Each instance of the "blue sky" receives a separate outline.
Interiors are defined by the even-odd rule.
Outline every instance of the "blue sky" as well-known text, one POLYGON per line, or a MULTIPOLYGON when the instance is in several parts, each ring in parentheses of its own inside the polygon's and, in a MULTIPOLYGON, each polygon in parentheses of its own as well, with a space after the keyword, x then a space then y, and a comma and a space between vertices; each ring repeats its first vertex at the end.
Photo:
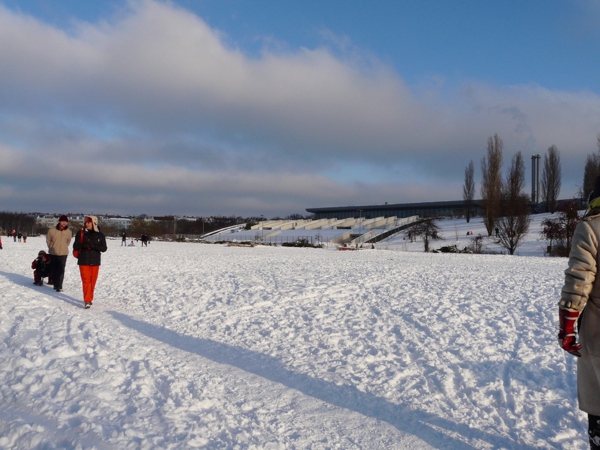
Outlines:
POLYGON ((220 214, 280 216, 303 212, 307 207, 411 202, 460 199, 465 165, 474 160, 477 180, 488 137, 497 132, 504 142, 505 167, 519 150, 528 164, 533 153, 544 154, 551 144, 559 147, 563 169, 562 197, 572 197, 581 183, 586 155, 595 151, 600 125, 600 1, 372 1, 252 1, 224 0, 134 1, 0 0, 0 157, 0 201, 8 210, 207 215, 220 214), (56 195, 56 185, 64 187, 64 194, 56 195))

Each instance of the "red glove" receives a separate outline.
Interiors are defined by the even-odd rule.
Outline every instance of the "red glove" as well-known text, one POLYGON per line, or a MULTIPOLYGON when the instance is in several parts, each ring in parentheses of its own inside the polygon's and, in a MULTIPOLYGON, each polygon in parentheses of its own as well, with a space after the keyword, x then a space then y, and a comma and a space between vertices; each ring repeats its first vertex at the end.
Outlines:
POLYGON ((580 358, 581 355, 579 351, 581 347, 581 344, 577 342, 577 333, 574 329, 580 313, 579 311, 573 311, 559 308, 559 332, 558 336, 559 342, 562 348, 569 353, 580 358))

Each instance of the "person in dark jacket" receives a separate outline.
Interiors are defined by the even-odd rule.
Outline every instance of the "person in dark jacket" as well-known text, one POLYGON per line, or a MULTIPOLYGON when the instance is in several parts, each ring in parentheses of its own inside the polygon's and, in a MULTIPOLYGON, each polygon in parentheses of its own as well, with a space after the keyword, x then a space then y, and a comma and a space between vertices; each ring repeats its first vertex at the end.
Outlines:
POLYGON ((43 278, 50 276, 50 268, 51 260, 50 255, 43 250, 39 251, 38 256, 32 263, 31 268, 34 269, 34 284, 39 286, 43 286, 43 278))
POLYGON ((91 307, 94 297, 94 292, 101 262, 101 254, 107 250, 107 246, 105 237, 98 227, 98 220, 96 216, 86 216, 84 223, 84 228, 78 232, 74 240, 73 248, 74 252, 78 252, 78 264, 82 281, 84 304, 86 309, 91 307))

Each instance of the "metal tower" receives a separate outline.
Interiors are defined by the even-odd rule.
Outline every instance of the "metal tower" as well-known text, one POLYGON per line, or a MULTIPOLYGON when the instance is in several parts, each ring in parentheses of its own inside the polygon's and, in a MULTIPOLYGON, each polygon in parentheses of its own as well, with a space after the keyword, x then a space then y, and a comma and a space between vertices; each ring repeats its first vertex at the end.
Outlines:
POLYGON ((538 153, 532 156, 532 188, 531 201, 535 204, 541 203, 540 202, 540 161, 541 157, 538 153))

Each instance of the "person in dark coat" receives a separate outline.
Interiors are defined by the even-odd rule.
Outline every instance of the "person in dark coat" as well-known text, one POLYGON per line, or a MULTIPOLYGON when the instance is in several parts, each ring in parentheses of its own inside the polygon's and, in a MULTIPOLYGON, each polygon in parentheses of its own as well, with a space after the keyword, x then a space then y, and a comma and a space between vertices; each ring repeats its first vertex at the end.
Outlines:
POLYGON ((39 286, 43 286, 43 278, 50 276, 50 270, 51 260, 50 255, 43 250, 38 252, 38 256, 32 263, 31 268, 34 269, 34 284, 39 286))
POLYGON ((84 228, 78 232, 74 240, 73 251, 78 253, 77 257, 82 283, 85 309, 91 308, 94 297, 95 288, 101 263, 101 253, 106 252, 107 248, 106 240, 104 234, 98 229, 98 220, 96 216, 86 216, 84 223, 84 228))
POLYGON ((121 234, 122 239, 121 244, 121 246, 127 246, 127 241, 126 243, 127 237, 127 235, 125 231, 124 230, 121 234))

